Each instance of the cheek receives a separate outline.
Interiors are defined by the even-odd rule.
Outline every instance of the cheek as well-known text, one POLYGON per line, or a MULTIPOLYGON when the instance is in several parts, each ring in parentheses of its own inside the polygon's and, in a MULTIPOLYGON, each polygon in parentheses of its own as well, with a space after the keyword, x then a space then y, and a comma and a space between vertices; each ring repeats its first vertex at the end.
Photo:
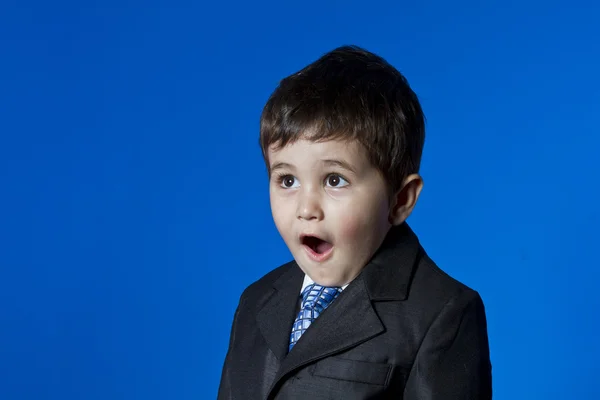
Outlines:
POLYGON ((366 216, 364 214, 357 213, 340 218, 338 234, 346 241, 350 242, 357 241, 360 237, 364 236, 369 229, 369 222, 370 218, 365 218, 366 216))
POLYGON ((376 204, 371 204, 368 206, 362 206, 356 209, 362 211, 344 213, 344 215, 338 215, 338 234, 343 241, 349 244, 356 243, 363 243, 370 242, 370 237, 378 235, 378 232, 385 228, 387 220, 387 211, 384 205, 376 204))
POLYGON ((285 229, 290 227, 290 216, 292 211, 291 206, 288 202, 284 201, 276 196, 271 195, 270 201, 271 209, 272 216, 276 226, 282 235, 283 237, 285 229))

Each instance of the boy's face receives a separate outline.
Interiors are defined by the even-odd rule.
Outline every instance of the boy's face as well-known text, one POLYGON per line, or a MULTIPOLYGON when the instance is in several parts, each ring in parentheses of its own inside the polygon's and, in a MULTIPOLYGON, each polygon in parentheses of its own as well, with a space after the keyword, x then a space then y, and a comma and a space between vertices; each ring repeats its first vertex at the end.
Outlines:
POLYGON ((355 278, 380 246, 391 226, 389 219, 390 208, 387 186, 383 176, 369 161, 366 150, 359 143, 333 140, 322 142, 312 142, 308 140, 299 140, 280 149, 268 148, 268 158, 271 172, 270 181, 270 199, 273 218, 278 230, 300 268, 316 282, 326 286, 343 286, 355 278))

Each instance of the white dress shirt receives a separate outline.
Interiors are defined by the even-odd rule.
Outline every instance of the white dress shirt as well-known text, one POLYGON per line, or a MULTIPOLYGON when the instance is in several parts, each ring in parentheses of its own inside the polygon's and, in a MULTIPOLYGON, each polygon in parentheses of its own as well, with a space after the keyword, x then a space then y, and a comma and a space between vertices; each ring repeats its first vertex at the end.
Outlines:
MULTIPOLYGON (((306 274, 305 273, 303 284, 300 292, 301 295, 302 293, 306 287, 314 283, 316 283, 306 274)), ((347 289, 345 288, 349 285, 347 284, 343 286, 342 285, 342 290, 347 289)))

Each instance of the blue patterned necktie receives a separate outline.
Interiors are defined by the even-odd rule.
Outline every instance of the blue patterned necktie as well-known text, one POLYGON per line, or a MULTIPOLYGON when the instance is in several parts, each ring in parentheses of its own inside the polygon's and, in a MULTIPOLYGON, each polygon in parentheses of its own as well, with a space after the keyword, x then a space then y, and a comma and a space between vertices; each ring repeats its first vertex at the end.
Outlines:
POLYGON ((311 324, 331 303, 334 299, 338 297, 342 290, 340 287, 326 287, 313 283, 305 288, 302 293, 302 299, 301 308, 296 319, 293 324, 290 339, 289 349, 290 351, 311 324))

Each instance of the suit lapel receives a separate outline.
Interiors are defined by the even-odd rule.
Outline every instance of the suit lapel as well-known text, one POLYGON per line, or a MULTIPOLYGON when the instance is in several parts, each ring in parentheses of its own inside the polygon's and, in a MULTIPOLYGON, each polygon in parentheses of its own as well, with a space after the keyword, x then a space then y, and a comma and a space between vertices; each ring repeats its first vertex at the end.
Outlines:
POLYGON ((278 380, 299 367, 326 356, 340 352, 367 340, 383 332, 384 327, 371 304, 363 279, 359 277, 353 281, 331 305, 317 318, 284 360, 274 381, 275 386, 278 380))
POLYGON ((299 298, 304 274, 296 264, 292 262, 289 269, 275 282, 271 291, 266 294, 267 298, 263 305, 259 310, 257 314, 257 321, 259 328, 269 347, 280 362, 285 358, 288 351, 289 339, 292 325, 295 318, 295 311, 299 298))

